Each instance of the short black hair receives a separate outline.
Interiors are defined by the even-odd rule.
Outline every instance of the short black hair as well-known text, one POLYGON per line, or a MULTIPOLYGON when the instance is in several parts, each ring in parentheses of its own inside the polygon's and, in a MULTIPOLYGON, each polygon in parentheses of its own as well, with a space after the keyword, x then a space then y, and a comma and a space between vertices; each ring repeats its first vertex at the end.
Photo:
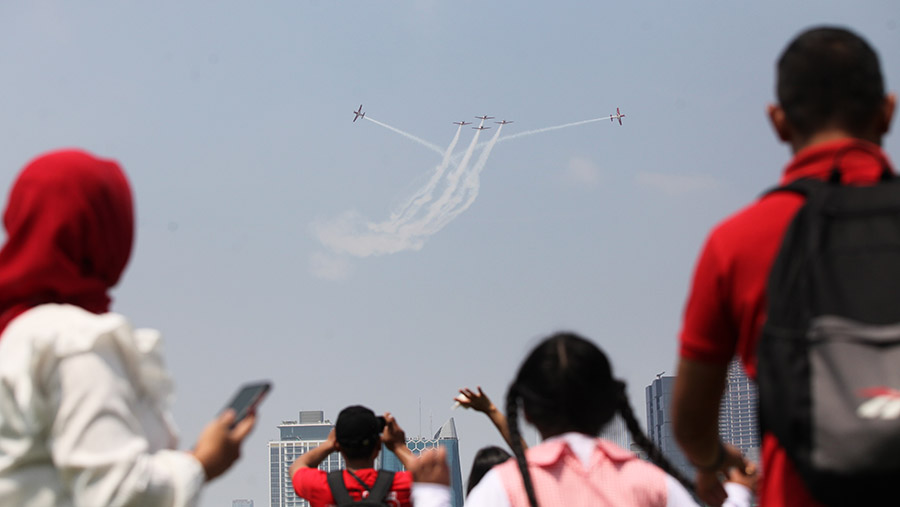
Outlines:
POLYGON ((789 121, 799 135, 809 136, 825 128, 837 127, 847 130, 850 134, 860 136, 866 133, 876 118, 885 95, 883 79, 877 54, 865 40, 847 29, 835 27, 816 27, 803 32, 788 45, 778 61, 777 93, 778 99, 789 121))
POLYGON ((384 429, 383 419, 379 419, 371 409, 358 405, 345 407, 339 414, 335 426, 336 439, 346 457, 353 459, 367 458, 381 444, 380 433, 384 429))

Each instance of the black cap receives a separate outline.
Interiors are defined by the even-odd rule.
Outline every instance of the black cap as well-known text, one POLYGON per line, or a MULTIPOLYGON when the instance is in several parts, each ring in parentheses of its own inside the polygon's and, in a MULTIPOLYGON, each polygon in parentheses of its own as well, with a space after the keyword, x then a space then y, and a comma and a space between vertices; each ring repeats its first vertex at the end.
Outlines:
POLYGON ((339 414, 335 426, 335 435, 338 443, 344 448, 371 448, 376 441, 380 441, 380 434, 384 427, 382 423, 372 410, 364 406, 356 405, 344 408, 339 414))

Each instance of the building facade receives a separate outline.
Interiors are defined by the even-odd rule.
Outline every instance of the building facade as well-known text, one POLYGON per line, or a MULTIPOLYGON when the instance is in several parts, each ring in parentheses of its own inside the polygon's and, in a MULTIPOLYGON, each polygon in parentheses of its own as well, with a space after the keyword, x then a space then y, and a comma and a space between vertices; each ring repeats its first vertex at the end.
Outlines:
MULTIPOLYGON (((451 492, 451 507, 462 507, 464 500, 459 453, 459 443, 454 420, 450 418, 435 434, 433 438, 417 437, 407 438, 407 447, 417 456, 425 450, 440 447, 446 448, 448 464, 450 468, 451 492)), ((383 459, 381 467, 387 470, 399 471, 404 469, 396 455, 383 447, 382 452, 383 459)))
POLYGON ((746 457, 758 463, 760 455, 761 439, 757 422, 758 393, 755 385, 746 375, 739 361, 734 360, 729 365, 726 388, 722 401, 719 420, 719 433, 723 441, 731 444, 740 449, 746 457))
POLYGON ((253 500, 247 499, 236 499, 232 501, 232 507, 254 507, 254 503, 253 500))
POLYGON ((620 415, 616 414, 612 420, 604 427, 600 434, 600 437, 614 443, 620 447, 627 450, 631 448, 632 442, 631 436, 624 421, 620 415))
MULTIPOLYGON (((729 363, 726 386, 721 403, 718 428, 721 440, 735 446, 750 460, 759 463, 761 442, 757 421, 758 394, 755 385, 745 374, 738 360, 729 363)), ((676 442, 672 431, 671 414, 672 391, 676 377, 667 377, 659 376, 646 390, 647 416, 647 434, 669 460, 683 473, 692 478, 695 470, 682 453, 676 442)))
MULTIPOLYGON (((324 411, 300 411, 298 420, 284 422, 279 426, 280 440, 268 442, 269 485, 270 507, 308 507, 309 503, 295 494, 293 488, 289 471, 290 466, 299 456, 323 443, 327 438, 333 426, 331 421, 324 419, 324 411)), ((320 464, 319 469, 327 471, 337 470, 344 467, 343 459, 339 453, 333 453, 320 464)))
POLYGON ((647 436, 661 451, 666 458, 683 474, 688 477, 694 477, 694 469, 680 449, 675 439, 674 435, 671 415, 672 393, 675 377, 671 376, 659 376, 645 389, 646 401, 647 436))

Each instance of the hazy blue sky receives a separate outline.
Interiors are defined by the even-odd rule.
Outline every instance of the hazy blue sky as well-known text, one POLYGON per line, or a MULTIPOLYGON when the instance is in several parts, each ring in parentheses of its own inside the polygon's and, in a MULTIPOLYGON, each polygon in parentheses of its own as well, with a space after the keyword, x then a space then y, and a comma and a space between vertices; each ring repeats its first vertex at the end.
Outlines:
MULTIPOLYGON (((608 352, 643 418, 643 389, 659 371, 673 372, 680 315, 696 254, 710 226, 772 185, 790 156, 765 123, 764 106, 773 99, 774 61, 789 39, 812 24, 839 24, 858 30, 879 50, 889 89, 900 84, 900 13, 894 1, 619 2, 349 1, 166 1, 151 2, 6 1, 0 4, 0 179, 6 189, 19 169, 38 152, 74 145, 121 161, 135 188, 139 222, 135 252, 113 307, 138 325, 162 329, 179 392, 175 409, 186 448, 242 381, 268 377, 276 384, 238 466, 205 491, 203 506, 223 506, 240 497, 268 506, 266 442, 277 437, 276 425, 303 410, 322 410, 332 419, 341 407, 358 402, 395 413, 409 435, 430 433, 454 415, 460 437, 464 474, 477 448, 500 440, 485 417, 449 409, 457 387, 482 385, 498 404, 521 358, 539 338, 558 329, 572 329, 593 339, 608 352), (452 122, 483 114, 514 120, 503 136, 610 115, 618 106, 627 116, 624 127, 601 121, 497 143, 477 179, 470 169, 460 179, 479 194, 468 208, 433 208, 445 222, 411 221, 417 249, 361 258, 329 248, 316 233, 384 223, 429 181, 458 128, 452 122), (360 102, 368 117, 434 144, 438 152, 371 121, 350 122, 360 102)), ((341 235, 363 254, 375 244, 397 244, 397 234, 364 239, 341 235)), ((460 157, 475 132, 465 127, 456 150, 460 157)), ((896 134, 885 145, 900 158, 896 134)))

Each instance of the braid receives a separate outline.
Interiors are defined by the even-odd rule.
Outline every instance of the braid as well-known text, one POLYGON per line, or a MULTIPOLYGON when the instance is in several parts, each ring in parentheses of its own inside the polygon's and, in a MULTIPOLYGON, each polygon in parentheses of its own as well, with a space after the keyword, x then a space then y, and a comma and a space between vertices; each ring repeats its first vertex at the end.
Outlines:
POLYGON ((635 417, 631 406, 625 392, 625 384, 620 381, 614 381, 617 385, 617 408, 625 423, 633 439, 643 450, 647 452, 650 461, 659 467, 665 472, 677 480, 692 494, 696 494, 696 489, 694 484, 671 464, 656 445, 647 437, 640 427, 635 417))
POLYGON ((538 507, 538 504, 523 448, 521 435, 519 430, 518 417, 519 408, 518 403, 519 394, 515 384, 512 384, 508 390, 506 412, 511 446, 520 472, 522 476, 524 487, 530 503, 531 507, 538 507))

